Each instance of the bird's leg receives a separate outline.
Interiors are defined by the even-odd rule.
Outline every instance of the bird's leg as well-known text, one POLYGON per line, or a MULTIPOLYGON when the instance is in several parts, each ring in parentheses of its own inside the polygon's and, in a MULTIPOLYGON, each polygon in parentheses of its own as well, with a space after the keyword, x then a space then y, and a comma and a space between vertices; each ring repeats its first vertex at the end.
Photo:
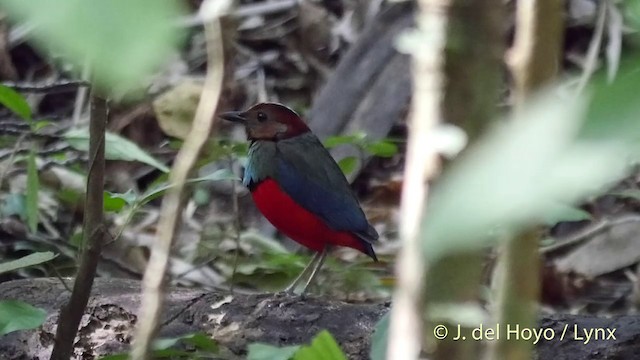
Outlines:
POLYGON ((288 293, 293 295, 294 291, 306 274, 307 273, 322 256, 322 252, 317 252, 308 264, 296 278, 292 283, 285 288, 283 292, 288 293))
POLYGON ((300 294, 301 295, 303 295, 308 287, 311 283, 314 278, 319 271, 323 264, 330 247, 327 245, 320 254, 319 258, 314 267, 307 281, 300 294))

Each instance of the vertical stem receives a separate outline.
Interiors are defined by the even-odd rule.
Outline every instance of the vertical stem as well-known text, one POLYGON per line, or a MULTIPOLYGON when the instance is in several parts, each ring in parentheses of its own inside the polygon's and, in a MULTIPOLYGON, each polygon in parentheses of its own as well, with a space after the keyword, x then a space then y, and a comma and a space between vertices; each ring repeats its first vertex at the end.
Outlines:
POLYGON ((130 357, 135 360, 149 359, 153 340, 157 332, 158 325, 164 304, 165 278, 174 237, 176 233, 183 207, 183 189, 190 172, 193 167, 202 148, 210 136, 215 117, 215 112, 222 89, 224 70, 223 43, 221 22, 218 17, 230 3, 219 0, 207 0, 201 4, 201 13, 212 12, 216 18, 206 20, 205 26, 205 34, 207 50, 207 73, 203 90, 199 102, 191 129, 180 150, 176 157, 173 167, 169 176, 169 182, 172 186, 168 189, 162 203, 160 218, 156 234, 157 240, 152 250, 143 281, 143 293, 137 329, 130 357))
MULTIPOLYGON (((458 0, 449 0, 447 8, 441 9, 432 5, 429 11, 446 16, 448 20, 445 32, 444 63, 442 67, 444 80, 443 99, 439 113, 439 117, 462 128, 467 134, 470 143, 474 142, 490 124, 495 117, 500 87, 503 82, 502 65, 504 54, 505 11, 503 2, 499 0, 469 1, 458 0)), ((479 305, 483 251, 469 251, 447 255, 429 264, 425 301, 429 307, 442 305, 447 307, 479 305)), ((431 331, 437 328, 430 326, 425 335, 426 350, 431 353, 433 359, 455 359, 460 360, 477 358, 480 345, 473 341, 455 341, 456 331, 452 330, 446 339, 437 339, 431 331)), ((457 319, 443 319, 437 325, 443 325, 449 329, 456 329, 460 325, 461 334, 468 337, 471 328, 459 323, 457 319)))
MULTIPOLYGON (((562 20, 564 4, 562 0, 529 0, 517 2, 516 14, 516 36, 510 59, 510 64, 515 82, 516 112, 520 111, 527 98, 534 92, 554 79, 559 67, 563 31, 562 20)), ((540 261, 538 253, 539 232, 534 226, 515 236, 504 245, 496 272, 496 279, 500 286, 498 323, 505 324, 518 325, 522 328, 532 328, 536 326, 537 305, 540 289, 540 261)), ((494 359, 524 360, 532 358, 532 342, 522 341, 507 341, 503 338, 498 340, 494 353, 494 359)))
POLYGON ((89 150, 90 158, 88 166, 87 187, 83 228, 83 249, 72 293, 68 303, 64 305, 60 312, 53 351, 51 356, 51 360, 68 360, 72 354, 75 336, 80 322, 88 301, 95 276, 105 235, 105 230, 103 222, 103 206, 105 155, 105 130, 107 118, 107 101, 92 91, 91 102, 89 150))
POLYGON ((424 0, 419 2, 421 10, 417 22, 422 36, 429 36, 429 41, 422 47, 413 50, 413 71, 414 87, 402 198, 400 231, 403 243, 396 262, 396 270, 397 284, 394 292, 390 323, 390 334, 387 355, 387 359, 418 359, 423 338, 423 295, 426 266, 420 226, 428 191, 428 180, 435 171, 438 165, 437 151, 429 139, 432 130, 442 116, 441 109, 443 82, 443 60, 442 56, 445 44, 446 16, 439 11, 441 6, 446 6, 448 1, 434 1, 424 0))

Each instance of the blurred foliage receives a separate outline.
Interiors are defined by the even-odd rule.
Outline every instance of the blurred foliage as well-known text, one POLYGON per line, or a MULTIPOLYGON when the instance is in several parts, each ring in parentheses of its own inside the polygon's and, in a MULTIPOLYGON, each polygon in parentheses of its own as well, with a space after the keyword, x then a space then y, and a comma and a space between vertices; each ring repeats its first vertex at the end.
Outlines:
MULTIPOLYGON (((153 345, 152 357, 155 359, 175 359, 179 360, 206 359, 216 358, 220 351, 217 342, 205 333, 198 332, 173 338, 167 338, 157 339, 153 345)), ((115 354, 106 356, 99 358, 102 360, 125 360, 129 359, 129 355, 125 353, 121 354, 115 354)))
POLYGON ((286 360, 290 359, 297 360, 346 360, 346 357, 331 334, 328 331, 324 330, 313 338, 310 345, 279 347, 258 343, 249 345, 247 359, 252 360, 286 360))
POLYGON ((51 252, 47 251, 48 252, 35 252, 18 259, 6 262, 0 263, 0 274, 11 271, 32 266, 46 262, 54 259, 57 255, 51 252))
POLYGON ((94 80, 99 87, 111 93, 119 93, 134 89, 156 71, 176 48, 183 38, 183 32, 175 23, 175 19, 187 12, 181 1, 133 0, 101 1, 68 0, 61 2, 54 2, 46 0, 1 0, 0 4, 6 13, 15 20, 27 22, 34 26, 33 41, 46 53, 60 55, 78 67, 89 66, 94 80))
POLYGON ((20 301, 12 300, 2 300, 0 303, 0 336, 19 330, 33 329, 41 325, 46 320, 46 314, 45 310, 31 306, 31 305, 20 301))
POLYGON ((344 173, 348 175, 352 173, 357 167, 359 162, 364 163, 364 153, 379 157, 392 157, 398 153, 398 148, 392 139, 371 140, 365 133, 361 132, 356 134, 335 136, 328 137, 324 142, 325 147, 329 149, 344 145, 353 145, 360 153, 360 158, 353 156, 346 157, 338 161, 338 164, 344 173))

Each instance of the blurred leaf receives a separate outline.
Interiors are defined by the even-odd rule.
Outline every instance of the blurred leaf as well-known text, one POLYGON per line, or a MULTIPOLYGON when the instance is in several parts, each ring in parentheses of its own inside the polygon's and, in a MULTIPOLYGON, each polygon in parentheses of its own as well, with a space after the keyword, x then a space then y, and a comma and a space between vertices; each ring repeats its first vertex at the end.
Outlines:
POLYGON ((152 348, 155 350, 162 350, 167 349, 176 345, 182 338, 180 335, 179 337, 169 338, 163 338, 157 339, 153 341, 152 348))
POLYGON ((261 343, 254 343, 248 345, 248 351, 247 360, 288 360, 300 349, 300 345, 292 346, 279 347, 267 344, 261 343))
POLYGON ((458 324, 468 327, 479 326, 477 324, 486 323, 490 320, 486 311, 480 306, 473 303, 434 303, 428 310, 429 318, 436 323, 449 322, 447 323, 458 324))
POLYGON ((119 354, 108 355, 98 358, 101 360, 128 360, 129 358, 129 357, 128 353, 123 353, 119 354))
POLYGON ((358 143, 362 139, 366 136, 363 134, 355 134, 353 135, 331 136, 324 140, 324 146, 327 148, 331 148, 346 144, 350 144, 354 145, 358 143))
MULTIPOLYGON (((196 184, 204 182, 212 181, 235 180, 235 181, 239 180, 236 176, 227 169, 221 169, 214 172, 209 175, 197 178, 190 179, 186 181, 186 184, 196 184)), ((165 183, 164 183, 156 185, 157 186, 148 190, 142 195, 138 201, 142 205, 143 205, 157 198, 163 194, 167 190, 173 186, 165 183)))
POLYGON ((53 259, 58 256, 52 252, 46 251, 48 252, 36 252, 15 260, 10 261, 2 263, 0 263, 0 274, 11 271, 43 263, 49 261, 53 259))
POLYGON ((393 143, 386 140, 381 140, 376 142, 370 143, 365 145, 365 150, 376 156, 383 157, 391 157, 398 153, 398 149, 397 145, 393 143))
POLYGON ((627 189, 623 190, 609 193, 609 195, 611 195, 624 198, 629 198, 637 200, 640 200, 640 190, 636 189, 627 189))
POLYGON ((186 138, 192 126, 193 121, 203 88, 203 82, 192 79, 186 79, 156 98, 153 102, 153 108, 159 126, 166 135, 183 140, 186 138))
POLYGON ((3 85, 0 85, 0 104, 1 104, 23 119, 29 121, 30 121, 32 116, 31 109, 29 105, 24 96, 12 89, 3 85))
POLYGON ((35 156, 35 151, 32 149, 29 153, 27 161, 27 172, 26 207, 26 212, 28 227, 33 234, 37 231, 38 220, 38 204, 39 182, 38 173, 35 156))
POLYGON ((46 318, 46 311, 21 301, 13 300, 2 300, 0 303, 0 336, 19 330, 24 330, 36 328, 42 324, 43 324, 46 318))
POLYGON ((33 32, 34 42, 47 53, 60 53, 77 66, 83 66, 87 61, 95 80, 100 87, 123 91, 139 85, 157 70, 174 50, 182 36, 182 30, 174 22, 186 12, 182 2, 174 1, 141 0, 131 1, 95 1, 73 0, 60 1, 38 0, 1 0, 0 4, 5 12, 15 20, 28 23, 34 26, 33 32))
POLYGON ((114 193, 106 191, 103 193, 104 209, 107 212, 118 212, 122 210, 125 206, 133 204, 136 200, 136 196, 131 189, 125 193, 114 193))
MULTIPOLYGON (((606 185, 624 175, 628 167, 627 154, 629 146, 613 137, 614 132, 603 133, 600 138, 592 134, 590 140, 578 137, 584 117, 585 101, 555 98, 552 94, 546 94, 527 105, 514 121, 502 123, 481 139, 443 174, 430 197, 424 225, 425 253, 430 259, 435 259, 447 253, 486 246, 500 238, 489 234, 498 225, 508 231, 516 231, 523 226, 542 221, 553 203, 572 204, 601 189, 606 185)), ((610 113, 606 117, 616 124, 613 120, 610 113)))
POLYGON ((580 132, 580 137, 588 140, 592 139, 615 138, 624 141, 638 142, 640 138, 640 123, 638 119, 640 115, 640 102, 637 97, 640 86, 640 70, 638 66, 638 59, 633 59, 620 70, 616 81, 609 85, 604 77, 596 81, 592 87, 593 95, 587 111, 585 124, 580 132))
POLYGON ((37 131, 48 126, 54 125, 53 124, 51 121, 47 120, 41 120, 34 123, 33 123, 32 127, 33 131, 37 131))
POLYGON ((22 220, 26 219, 26 196, 23 194, 11 193, 6 195, 2 204, 1 210, 1 214, 6 217, 14 215, 19 216, 22 220))
POLYGON ((551 204, 544 216, 544 223, 548 225, 553 225, 565 221, 576 221, 591 220, 592 216, 589 212, 577 207, 564 204, 555 203, 557 204, 551 204))
POLYGON ((241 142, 243 143, 239 143, 233 144, 231 148, 233 153, 237 155, 238 156, 242 156, 247 154, 248 152, 249 144, 246 142, 241 142))
POLYGON ((346 360, 346 357, 331 334, 327 330, 323 330, 313 339, 310 345, 303 346, 294 354, 294 360, 346 360))
MULTIPOLYGON (((105 142, 105 156, 107 160, 138 161, 147 164, 167 173, 170 171, 168 167, 151 156, 137 145, 129 140, 115 134, 107 132, 105 142)), ((80 151, 88 151, 89 147, 89 135, 87 127, 82 129, 72 129, 62 135, 69 144, 69 145, 80 151)))
POLYGON ((358 163, 358 159, 354 156, 348 156, 338 161, 338 164, 344 174, 348 175, 352 173, 355 170, 358 163))
POLYGON ((212 338, 206 334, 201 332, 196 333, 191 335, 192 336, 187 336, 182 339, 184 342, 193 346, 198 350, 203 351, 210 353, 218 353, 219 349, 218 343, 212 338))
POLYGON ((385 360, 386 358, 388 338, 388 333, 390 321, 390 312, 388 312, 379 320, 372 335, 370 355, 370 360, 385 360))

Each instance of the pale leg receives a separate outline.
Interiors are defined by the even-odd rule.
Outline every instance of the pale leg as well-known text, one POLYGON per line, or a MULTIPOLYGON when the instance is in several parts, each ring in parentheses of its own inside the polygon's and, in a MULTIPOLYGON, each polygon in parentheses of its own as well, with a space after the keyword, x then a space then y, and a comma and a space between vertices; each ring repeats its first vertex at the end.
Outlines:
POLYGON ((300 294, 300 295, 304 294, 306 290, 311 283, 314 278, 319 271, 323 264, 325 259, 328 252, 329 246, 326 246, 320 254, 320 256, 313 269, 310 276, 302 290, 300 294))
MULTIPOLYGON (((293 293, 295 289, 299 284, 309 270, 313 268, 315 264, 319 259, 324 257, 324 251, 322 252, 317 252, 308 264, 296 278, 291 284, 284 289, 284 292, 289 293, 293 293)), ((306 287, 308 284, 305 287, 306 290, 306 287)))

